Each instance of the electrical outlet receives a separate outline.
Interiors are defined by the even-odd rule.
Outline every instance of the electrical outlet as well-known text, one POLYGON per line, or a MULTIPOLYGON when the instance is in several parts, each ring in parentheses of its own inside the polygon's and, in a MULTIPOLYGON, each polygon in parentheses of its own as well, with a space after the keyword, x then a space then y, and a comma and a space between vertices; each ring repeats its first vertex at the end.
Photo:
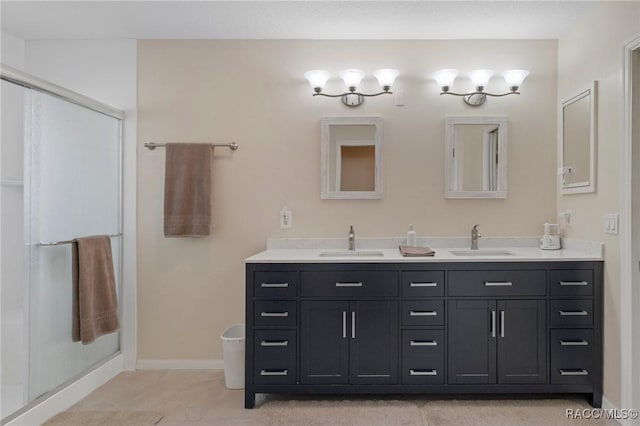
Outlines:
POLYGON ((568 226, 572 225, 571 224, 572 218, 572 210, 569 209, 569 210, 564 211, 559 213, 558 217, 563 220, 565 225, 568 226))
POLYGON ((604 214, 604 233, 608 234, 618 235, 619 215, 618 214, 604 214))
POLYGON ((280 228, 283 229, 290 229, 292 226, 292 212, 286 207, 284 207, 280 212, 280 228))

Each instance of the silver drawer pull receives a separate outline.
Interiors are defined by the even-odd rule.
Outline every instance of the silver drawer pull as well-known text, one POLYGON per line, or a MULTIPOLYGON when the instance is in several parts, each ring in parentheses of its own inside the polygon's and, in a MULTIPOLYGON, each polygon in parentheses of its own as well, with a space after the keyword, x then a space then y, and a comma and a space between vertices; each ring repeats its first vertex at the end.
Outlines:
POLYGON ((568 281, 559 281, 559 285, 562 286, 587 286, 589 283, 585 281, 574 281, 576 282, 568 281))
POLYGON ((588 371, 583 369, 575 370, 576 369, 572 370, 566 369, 568 370, 563 369, 559 369, 560 375, 563 376, 586 376, 588 375, 588 371))
POLYGON ((362 287, 364 283, 360 282, 336 282, 335 285, 337 287, 362 287))
POLYGON ((412 311, 414 310, 410 311, 410 316, 437 316, 437 312, 435 311, 412 311))
POLYGON ((261 315, 261 317, 288 317, 289 313, 287 312, 262 312, 261 315))
POLYGON ((587 316, 588 314, 588 312, 583 310, 581 311, 566 311, 560 310, 558 311, 561 317, 562 316, 587 316))
POLYGON ((411 282, 410 285, 410 287, 437 287, 438 284, 435 282, 411 282))
POLYGON ((261 285, 262 288, 286 288, 290 285, 289 284, 288 282, 280 283, 266 283, 265 282, 261 283, 261 285))
POLYGON ((410 342, 410 346, 436 346, 438 345, 437 341, 417 341, 411 340, 410 342))
POLYGON ((434 370, 416 370, 410 369, 410 375, 413 376, 436 376, 437 374, 437 370, 433 369, 434 370))
POLYGON ((285 341, 261 341, 261 346, 265 347, 288 346, 288 340, 283 340, 285 341))
POLYGON ((511 286, 514 284, 511 282, 493 282, 485 281, 484 284, 485 286, 490 287, 500 287, 511 286))
POLYGON ((260 375, 263 376, 287 376, 288 374, 288 370, 286 369, 284 370, 261 370, 260 375))
POLYGON ((573 341, 561 340, 559 341, 561 346, 588 346, 589 343, 587 341, 583 340, 573 341))

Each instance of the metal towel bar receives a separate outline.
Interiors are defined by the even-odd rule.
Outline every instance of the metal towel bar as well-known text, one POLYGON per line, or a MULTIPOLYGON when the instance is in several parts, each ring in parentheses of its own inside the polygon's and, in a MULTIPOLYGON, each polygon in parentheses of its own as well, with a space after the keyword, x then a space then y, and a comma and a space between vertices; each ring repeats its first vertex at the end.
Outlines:
MULTIPOLYGON (((210 143, 208 144, 212 147, 228 147, 233 151, 237 150, 239 146, 236 142, 231 142, 229 143, 224 143, 218 144, 214 143, 210 143)), ((147 142, 149 143, 144 143, 144 147, 148 148, 149 150, 153 150, 158 147, 166 147, 166 144, 155 143, 153 142, 147 142)))
MULTIPOLYGON (((54 246, 66 244, 70 244, 74 242, 74 240, 65 240, 61 241, 43 242, 39 242, 34 245, 43 246, 54 246)), ((121 237, 123 233, 119 233, 117 234, 109 235, 110 238, 121 237)))

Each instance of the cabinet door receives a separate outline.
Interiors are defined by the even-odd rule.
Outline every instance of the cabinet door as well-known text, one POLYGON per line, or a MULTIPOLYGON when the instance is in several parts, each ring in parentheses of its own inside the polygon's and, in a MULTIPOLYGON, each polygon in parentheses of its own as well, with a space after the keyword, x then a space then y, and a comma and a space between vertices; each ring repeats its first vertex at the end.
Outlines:
POLYGON ((448 305, 448 384, 491 384, 496 383, 496 349, 497 319, 496 304, 495 300, 449 300, 448 305))
POLYGON ((397 384, 399 364, 398 360, 399 344, 399 317, 397 301, 355 301, 351 303, 350 319, 351 323, 349 331, 350 339, 350 383, 357 384, 397 384))
POLYGON ((348 364, 350 331, 348 326, 349 316, 349 301, 301 301, 300 315, 300 384, 339 384, 348 383, 348 364))
POLYGON ((546 383, 546 302, 541 300, 504 300, 497 302, 498 318, 497 358, 498 372, 498 383, 513 384, 520 383, 525 384, 546 383))

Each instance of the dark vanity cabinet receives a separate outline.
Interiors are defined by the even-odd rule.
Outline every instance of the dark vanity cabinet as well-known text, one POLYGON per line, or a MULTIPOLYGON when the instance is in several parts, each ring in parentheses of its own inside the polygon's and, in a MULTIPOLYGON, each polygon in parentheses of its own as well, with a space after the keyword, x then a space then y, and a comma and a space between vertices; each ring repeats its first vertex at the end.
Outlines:
POLYGON ((248 263, 246 267, 246 352, 245 407, 253 408, 256 393, 338 393, 511 394, 570 393, 588 395, 593 406, 600 407, 602 395, 602 261, 552 261, 546 262, 431 262, 365 263, 248 263))
POLYGON ((300 384, 396 384, 398 380, 398 301, 377 301, 301 301, 300 330, 300 384))

